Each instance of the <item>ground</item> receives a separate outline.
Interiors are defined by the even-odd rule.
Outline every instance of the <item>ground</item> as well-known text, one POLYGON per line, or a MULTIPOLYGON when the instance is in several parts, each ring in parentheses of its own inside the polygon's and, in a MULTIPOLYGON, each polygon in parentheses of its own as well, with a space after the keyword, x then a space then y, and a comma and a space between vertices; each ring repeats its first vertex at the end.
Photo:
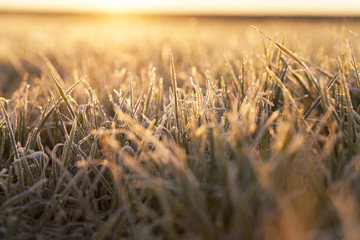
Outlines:
POLYGON ((166 17, 62 16, 10 15, 0 15, 0 89, 1 93, 0 136, 0 236, 9 239, 147 239, 356 239, 359 234, 359 134, 360 130, 358 61, 360 41, 358 19, 303 19, 166 17))

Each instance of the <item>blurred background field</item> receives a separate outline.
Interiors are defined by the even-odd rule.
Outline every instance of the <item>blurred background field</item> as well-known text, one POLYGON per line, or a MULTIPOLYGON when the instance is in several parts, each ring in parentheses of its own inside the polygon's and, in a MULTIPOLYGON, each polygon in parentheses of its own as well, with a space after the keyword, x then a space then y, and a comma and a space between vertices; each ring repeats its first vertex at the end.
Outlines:
MULTIPOLYGON (((120 17, 99 16, 95 17, 63 16, 59 15, 51 16, 33 16, 1 15, 0 38, 2 84, 1 88, 6 97, 14 90, 26 71, 30 74, 30 78, 41 78, 45 66, 42 57, 46 56, 61 74, 62 78, 67 80, 67 85, 72 83, 74 69, 79 76, 87 75, 91 82, 111 82, 123 71, 130 72, 137 78, 141 79, 142 72, 156 67, 160 76, 169 78, 168 59, 170 47, 176 57, 176 67, 181 70, 178 74, 180 84, 187 83, 193 67, 202 75, 211 68, 214 74, 222 71, 224 64, 224 54, 238 66, 243 62, 250 64, 260 58, 265 46, 269 45, 268 41, 254 30, 250 25, 255 25, 279 41, 284 41, 288 47, 314 65, 333 73, 336 66, 336 56, 343 54, 348 50, 347 43, 347 37, 354 38, 349 32, 349 28, 356 32, 358 28, 356 20, 339 19, 328 21, 324 19, 313 20, 284 18, 274 19, 202 17, 120 17)), ((358 41, 353 41, 353 45, 357 47, 358 41)))

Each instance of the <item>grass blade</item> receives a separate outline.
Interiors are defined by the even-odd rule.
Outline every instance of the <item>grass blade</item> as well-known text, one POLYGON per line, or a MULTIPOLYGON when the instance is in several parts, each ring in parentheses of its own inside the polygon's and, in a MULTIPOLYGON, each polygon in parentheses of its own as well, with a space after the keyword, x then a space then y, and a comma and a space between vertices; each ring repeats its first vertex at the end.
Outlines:
POLYGON ((170 68, 171 80, 174 97, 175 105, 175 109, 176 125, 178 132, 178 140, 180 140, 180 130, 179 125, 178 108, 178 104, 177 87, 176 75, 175 71, 174 58, 171 50, 170 52, 170 68))
POLYGON ((266 34, 256 27, 257 26, 252 25, 253 28, 271 41, 274 42, 277 47, 281 49, 284 53, 290 57, 296 62, 304 69, 306 73, 309 77, 316 88, 317 91, 320 95, 320 90, 318 82, 313 76, 310 72, 310 71, 304 62, 297 57, 296 54, 291 51, 284 46, 282 44, 278 43, 266 34))
POLYGON ((10 136, 11 143, 14 151, 15 157, 16 159, 20 157, 20 156, 17 149, 15 137, 11 124, 9 118, 8 114, 5 108, 1 102, 0 106, 1 105, 2 112, 6 122, 10 136))

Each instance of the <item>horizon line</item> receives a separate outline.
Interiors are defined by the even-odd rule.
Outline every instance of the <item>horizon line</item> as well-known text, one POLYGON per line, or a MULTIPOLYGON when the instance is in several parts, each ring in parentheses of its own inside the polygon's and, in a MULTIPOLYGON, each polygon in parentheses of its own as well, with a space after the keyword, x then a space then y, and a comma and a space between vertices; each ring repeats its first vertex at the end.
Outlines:
POLYGON ((315 19, 360 19, 360 14, 342 14, 338 13, 330 14, 317 14, 311 13, 307 14, 301 13, 296 14, 292 13, 267 13, 269 12, 261 13, 256 13, 252 12, 248 13, 223 13, 197 12, 199 13, 191 12, 167 12, 161 11, 157 12, 153 11, 133 12, 113 12, 91 11, 63 10, 36 10, 20 9, 16 10, 12 9, 0 9, 0 15, 10 15, 47 16, 51 15, 60 16, 77 16, 81 17, 92 16, 100 16, 119 17, 188 17, 211 18, 280 18, 287 18, 302 19, 306 18, 315 19))

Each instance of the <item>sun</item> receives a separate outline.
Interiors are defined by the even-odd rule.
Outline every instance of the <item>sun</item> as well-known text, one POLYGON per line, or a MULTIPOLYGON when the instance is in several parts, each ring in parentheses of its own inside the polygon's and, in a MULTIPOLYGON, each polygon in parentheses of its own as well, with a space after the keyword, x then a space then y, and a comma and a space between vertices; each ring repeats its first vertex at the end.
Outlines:
POLYGON ((124 12, 128 11, 131 7, 132 5, 132 1, 130 0, 104 0, 98 1, 100 0, 94 1, 89 1, 89 3, 94 3, 93 9, 94 7, 96 11, 97 10, 108 12, 124 12))

